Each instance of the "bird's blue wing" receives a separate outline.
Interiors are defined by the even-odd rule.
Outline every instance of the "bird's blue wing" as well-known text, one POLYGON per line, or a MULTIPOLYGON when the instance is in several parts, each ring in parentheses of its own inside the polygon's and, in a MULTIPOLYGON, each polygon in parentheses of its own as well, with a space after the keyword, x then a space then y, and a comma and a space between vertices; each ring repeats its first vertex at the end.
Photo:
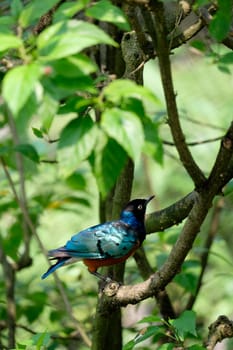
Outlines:
POLYGON ((119 258, 125 255, 131 251, 138 242, 137 237, 132 229, 128 225, 123 222, 119 221, 113 222, 107 222, 107 223, 94 226, 86 230, 80 232, 72 237, 70 241, 68 241, 64 247, 70 256, 78 258, 95 259, 108 258, 110 257, 115 258, 119 258))

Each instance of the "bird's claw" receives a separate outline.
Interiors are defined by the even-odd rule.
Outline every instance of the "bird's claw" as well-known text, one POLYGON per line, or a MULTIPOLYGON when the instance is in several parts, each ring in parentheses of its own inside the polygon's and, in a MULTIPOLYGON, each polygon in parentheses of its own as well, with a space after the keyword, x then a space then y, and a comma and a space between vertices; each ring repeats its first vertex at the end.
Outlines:
POLYGON ((114 281, 110 279, 104 287, 103 291, 105 295, 111 297, 115 295, 116 295, 117 292, 121 285, 122 284, 116 281, 114 281))
POLYGON ((107 285, 108 284, 112 282, 115 282, 109 277, 105 277, 105 281, 107 285))

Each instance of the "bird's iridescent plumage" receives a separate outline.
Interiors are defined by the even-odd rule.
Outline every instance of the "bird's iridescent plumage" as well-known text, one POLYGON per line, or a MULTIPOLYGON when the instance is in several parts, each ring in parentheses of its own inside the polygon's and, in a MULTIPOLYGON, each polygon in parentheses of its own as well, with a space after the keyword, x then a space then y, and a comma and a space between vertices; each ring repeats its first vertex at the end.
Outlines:
POLYGON ((56 258, 57 262, 49 268, 47 272, 42 275, 42 279, 46 278, 46 277, 57 269, 67 264, 69 264, 82 259, 90 272, 101 278, 101 275, 96 272, 99 266, 107 266, 115 264, 125 260, 140 246, 145 238, 146 234, 144 222, 144 218, 147 204, 155 196, 152 196, 147 199, 136 199, 129 202, 122 212, 119 220, 108 222, 91 227, 76 234, 67 242, 65 246, 49 251, 49 255, 52 260, 56 258))

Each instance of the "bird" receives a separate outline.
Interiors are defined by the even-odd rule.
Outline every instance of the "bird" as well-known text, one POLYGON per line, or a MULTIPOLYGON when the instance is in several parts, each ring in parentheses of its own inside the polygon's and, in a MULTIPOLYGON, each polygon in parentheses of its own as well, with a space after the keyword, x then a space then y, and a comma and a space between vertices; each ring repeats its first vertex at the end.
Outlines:
POLYGON ((40 277, 43 279, 47 278, 52 273, 60 267, 82 260, 87 267, 89 272, 104 281, 109 281, 108 277, 104 276, 96 271, 100 267, 114 265, 124 261, 134 253, 141 245, 146 237, 145 220, 145 215, 147 204, 155 197, 153 195, 146 199, 135 199, 130 201, 122 210, 119 220, 110 221, 87 228, 72 236, 64 246, 48 251, 49 260, 56 260, 55 264, 51 265, 47 271, 40 277))

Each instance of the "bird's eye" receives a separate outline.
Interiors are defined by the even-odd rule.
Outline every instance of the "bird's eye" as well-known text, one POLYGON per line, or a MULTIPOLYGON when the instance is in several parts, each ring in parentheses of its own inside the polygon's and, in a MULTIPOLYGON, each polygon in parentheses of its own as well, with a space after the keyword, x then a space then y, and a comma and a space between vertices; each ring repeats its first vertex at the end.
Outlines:
POLYGON ((142 210, 143 208, 142 204, 139 204, 138 206, 138 210, 142 210))

